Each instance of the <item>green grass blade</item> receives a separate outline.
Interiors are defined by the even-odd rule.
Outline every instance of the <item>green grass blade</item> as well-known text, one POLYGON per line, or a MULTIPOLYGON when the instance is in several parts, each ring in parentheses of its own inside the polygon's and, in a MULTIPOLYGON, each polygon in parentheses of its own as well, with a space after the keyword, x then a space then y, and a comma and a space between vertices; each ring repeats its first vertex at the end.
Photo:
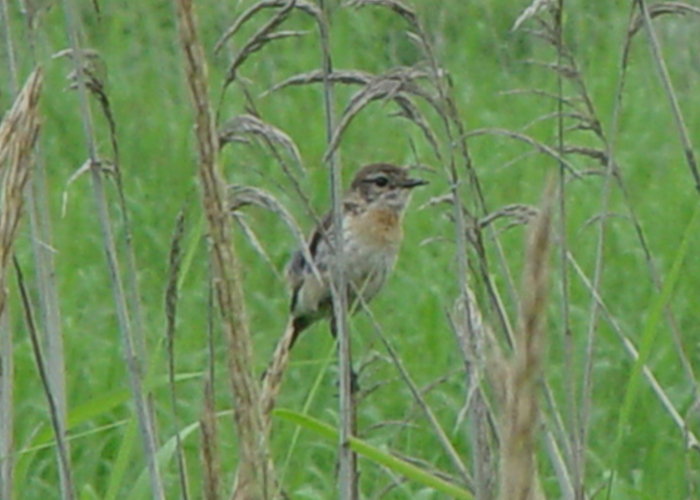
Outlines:
MULTIPOLYGON (((128 403, 131 399, 131 391, 126 389, 109 392, 103 396, 91 399, 82 404, 76 406, 69 411, 67 422, 67 429, 70 430, 82 424, 89 422, 97 417, 105 414, 124 404, 128 403)), ((48 427, 37 433, 26 448, 37 448, 53 442, 53 430, 48 427)), ((194 373, 180 374, 176 376, 176 382, 182 382, 200 378, 202 375, 200 371, 194 373)), ((146 390, 150 391, 168 384, 166 377, 159 377, 159 379, 146 386, 146 390)))
MULTIPOLYGON (((145 468, 137 479, 133 488, 125 498, 134 499, 142 499, 146 500, 151 498, 149 488, 149 479, 148 472, 145 468)), ((157 451, 156 457, 161 470, 166 470, 166 465, 175 455, 177 447, 177 441, 174 435, 157 451)), ((195 422, 182 429, 179 433, 180 438, 183 442, 193 432, 199 428, 199 422, 195 422)))
POLYGON ((643 332, 638 357, 630 373, 618 421, 616 438, 613 449, 613 473, 611 477, 611 487, 614 480, 614 472, 618 467, 620 451, 625 434, 625 430, 628 426, 631 414, 639 392, 642 381, 642 371, 652 351, 658 332, 658 325, 661 319, 664 309, 668 304, 681 275, 682 268, 689 249, 691 239, 697 232, 697 224, 700 213, 700 206, 695 211, 685 230, 681 244, 677 252, 671 269, 660 293, 651 303, 649 317, 643 332))
MULTIPOLYGON (((371 461, 384 466, 400 474, 413 481, 420 483, 455 499, 472 500, 473 496, 469 491, 454 484, 448 482, 422 469, 377 448, 357 438, 350 438, 351 449, 360 455, 371 461)), ((296 424, 330 441, 338 442, 338 430, 317 419, 287 409, 279 409, 274 411, 275 416, 296 424)))
MULTIPOLYGON (((302 408, 302 414, 307 414, 314 399, 317 394, 324 376, 331 362, 334 358, 336 350, 336 343, 334 342, 324 359, 309 391, 302 408)), ((290 441, 286 457, 280 470, 279 477, 283 485, 285 476, 290 467, 289 466, 293 461, 293 456, 297 448, 298 439, 301 431, 301 427, 297 427, 290 441)))
POLYGON ((104 497, 105 500, 115 500, 122 491, 123 486, 126 484, 125 478, 128 467, 132 462, 134 450, 136 446, 137 432, 136 420, 132 417, 125 429, 119 450, 110 472, 106 493, 104 497))

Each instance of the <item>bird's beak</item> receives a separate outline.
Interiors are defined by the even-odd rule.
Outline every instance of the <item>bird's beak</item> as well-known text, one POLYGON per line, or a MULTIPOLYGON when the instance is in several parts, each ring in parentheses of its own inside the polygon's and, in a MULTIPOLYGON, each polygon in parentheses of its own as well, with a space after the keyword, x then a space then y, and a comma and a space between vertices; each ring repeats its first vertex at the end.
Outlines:
POLYGON ((428 184, 428 181, 421 179, 420 179, 409 178, 402 182, 401 187, 408 189, 411 189, 420 186, 428 184))

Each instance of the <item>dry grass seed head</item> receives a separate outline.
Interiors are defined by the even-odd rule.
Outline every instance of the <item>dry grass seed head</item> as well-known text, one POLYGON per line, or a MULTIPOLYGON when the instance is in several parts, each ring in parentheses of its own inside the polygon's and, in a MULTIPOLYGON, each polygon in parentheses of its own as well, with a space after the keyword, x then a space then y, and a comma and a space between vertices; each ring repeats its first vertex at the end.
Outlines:
MULTIPOLYGON (((324 75, 322 70, 316 70, 305 73, 295 75, 276 84, 261 95, 263 97, 271 93, 285 88, 290 86, 305 85, 324 82, 324 75)), ((362 71, 352 70, 336 70, 328 75, 328 80, 333 83, 365 85, 369 83, 374 76, 370 73, 362 71)))
POLYGON ((228 41, 231 37, 235 35, 242 26, 256 14, 264 9, 273 8, 281 8, 288 9, 295 8, 300 10, 315 18, 319 24, 322 19, 322 12, 315 4, 304 0, 287 1, 283 0, 266 0, 254 4, 239 16, 232 25, 228 28, 215 45, 214 52, 218 53, 228 41))
POLYGON ((244 142, 246 136, 251 135, 261 137, 270 143, 280 145, 292 158, 303 174, 304 172, 304 164, 299 150, 296 144, 290 136, 278 128, 266 122, 255 116, 248 114, 243 114, 235 117, 224 124, 219 131, 219 139, 221 147, 230 142, 244 142))
POLYGON ((31 74, 0 125, 0 171, 2 175, 2 196, 0 200, 0 318, 6 303, 6 282, 7 268, 22 211, 24 199, 24 188, 30 175, 30 160, 40 125, 38 102, 42 91, 43 75, 41 69, 37 68, 31 74), (6 159, 10 164, 5 166, 6 159))
MULTIPOLYGON (((680 2, 660 2, 648 6, 649 16, 653 19, 660 16, 669 14, 682 15, 692 14, 700 16, 700 7, 680 2)), ((637 11, 628 29, 628 39, 633 38, 636 33, 641 29, 644 24, 643 15, 637 11)))
MULTIPOLYGON (((425 89, 414 83, 415 79, 426 77, 425 73, 411 68, 400 68, 381 76, 375 77, 358 92, 352 96, 343 113, 334 131, 324 156, 324 161, 328 160, 335 151, 339 145, 343 134, 354 118, 367 106, 375 100, 395 100, 399 97, 403 103, 411 96, 421 97, 440 113, 441 107, 437 99, 425 89)), ((414 106, 412 110, 418 109, 414 106)))
MULTIPOLYGON (((338 145, 340 137, 356 114, 364 107, 374 100, 381 99, 393 99, 401 109, 397 115, 407 119, 417 125, 430 145, 438 160, 442 160, 438 139, 427 121, 422 115, 419 109, 404 92, 408 90, 395 81, 408 83, 418 79, 428 78, 429 74, 424 71, 413 68, 400 67, 392 69, 382 76, 378 77, 367 72, 350 70, 339 70, 327 75, 328 81, 350 85, 365 85, 364 89, 354 95, 344 112, 341 123, 337 126, 325 157, 329 157, 338 145), (380 84, 375 82, 385 82, 380 84)), ((264 92, 261 96, 266 96, 272 92, 291 86, 323 83, 325 76, 322 70, 315 70, 288 78, 264 92)), ((432 96, 415 85, 409 87, 411 93, 425 97, 434 108, 437 104, 432 96)))
MULTIPOLYGON (((303 254, 304 259, 308 262, 313 264, 314 261, 309 251, 304 234, 296 220, 292 215, 275 196, 262 189, 250 186, 232 185, 229 188, 229 208, 231 212, 237 212, 242 208, 246 206, 255 206, 271 212, 278 216, 289 230, 294 238, 297 246, 303 254)), ((252 229, 248 228, 253 237, 250 241, 255 249, 258 245, 262 250, 262 246, 252 229)), ((320 280, 320 274, 314 265, 312 265, 312 273, 313 271, 320 280)), ((261 254, 264 259, 268 260, 266 252, 263 249, 261 254)))
POLYGON ((514 353, 506 366, 501 434, 500 498, 507 500, 517 499, 528 500, 541 497, 535 459, 535 438, 538 417, 537 382, 540 376, 544 346, 546 304, 548 295, 549 257, 552 211, 554 200, 554 183, 550 179, 544 194, 541 211, 531 227, 528 237, 526 259, 521 296, 521 307, 519 325, 515 336, 514 353))
POLYGON ((300 36, 305 33, 297 31, 274 31, 286 21, 293 9, 297 8, 313 17, 323 32, 324 23, 322 12, 312 3, 302 0, 276 1, 259 1, 242 14, 224 34, 215 46, 215 52, 219 51, 223 46, 239 29, 259 11, 269 8, 280 8, 277 12, 248 39, 230 64, 224 86, 225 88, 236 79, 237 69, 247 60, 249 56, 263 48, 267 44, 275 40, 292 36, 300 36))
POLYGON ((487 135, 499 135, 508 137, 512 139, 524 142, 532 146, 540 152, 545 154, 556 160, 558 164, 562 166, 575 178, 580 179, 581 175, 576 166, 569 161, 561 154, 551 147, 537 140, 530 136, 515 131, 504 129, 477 129, 465 134, 465 138, 487 135))
POLYGON ((402 3, 395 0, 350 0, 344 3, 347 7, 360 8, 368 6, 378 6, 390 9, 391 10, 406 20, 409 25, 413 28, 419 28, 420 26, 417 16, 414 11, 402 3))
POLYGON ((553 2, 552 0, 534 0, 520 15, 516 20, 511 30, 514 31, 518 30, 521 25, 526 21, 533 18, 537 17, 541 14, 543 10, 552 8, 553 2))

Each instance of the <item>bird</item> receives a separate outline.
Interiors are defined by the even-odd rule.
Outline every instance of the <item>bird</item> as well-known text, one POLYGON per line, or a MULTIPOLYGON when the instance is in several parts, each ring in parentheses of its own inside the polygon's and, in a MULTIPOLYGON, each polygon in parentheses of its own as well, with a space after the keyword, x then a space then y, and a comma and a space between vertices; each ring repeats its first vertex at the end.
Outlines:
MULTIPOLYGON (((355 175, 341 203, 342 215, 343 260, 342 269, 347 287, 348 311, 354 314, 362 303, 369 303, 383 287, 395 264, 403 237, 402 218, 414 188, 428 184, 426 180, 410 177, 408 168, 386 163, 373 163, 360 168, 355 175)), ((301 333, 320 320, 329 318, 332 335, 336 335, 331 288, 332 259, 336 256, 334 249, 336 234, 333 224, 333 215, 330 210, 312 231, 306 242, 306 251, 299 249, 293 254, 286 268, 286 277, 292 292, 290 307, 290 321, 273 354, 272 360, 263 376, 263 391, 262 404, 264 415, 271 412, 291 350, 301 333)))
MULTIPOLYGON (((413 188, 427 184, 425 180, 410 177, 407 169, 388 163, 374 163, 361 168, 356 174, 342 202, 343 271, 347 286, 348 310, 352 313, 358 310, 360 302, 369 303, 382 288, 394 266, 403 237, 402 218, 413 188)), ((291 341, 293 346, 301 333, 320 319, 331 318, 331 332, 335 335, 330 277, 332 271, 331 260, 335 255, 332 247, 337 236, 333 227, 332 213, 328 212, 311 234, 307 241, 307 250, 313 261, 313 267, 306 259, 303 251, 297 250, 288 263, 286 276, 292 291, 290 310, 294 332, 291 341)))

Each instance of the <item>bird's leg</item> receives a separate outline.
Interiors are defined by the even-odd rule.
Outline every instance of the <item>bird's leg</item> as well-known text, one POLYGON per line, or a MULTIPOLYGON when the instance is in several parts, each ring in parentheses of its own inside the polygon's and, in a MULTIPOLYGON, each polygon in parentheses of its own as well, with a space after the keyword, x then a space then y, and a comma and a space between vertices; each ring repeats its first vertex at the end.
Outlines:
MULTIPOLYGON (((352 366, 350 375, 351 379, 351 390, 352 394, 356 394, 360 391, 359 382, 359 377, 352 366)), ((339 346, 337 334, 337 324, 336 320, 335 315, 331 315, 330 322, 330 332, 335 341, 339 350, 339 346)))
MULTIPOLYGON (((276 348, 275 353, 278 354, 282 351, 286 351, 286 355, 288 356, 302 332, 313 323, 313 319, 306 316, 300 316, 298 317, 293 317, 290 321, 290 323, 282 338, 280 339, 276 348)), ((263 381, 268 375, 269 369, 269 365, 261 375, 260 380, 263 381)), ((274 363, 274 357, 270 362, 270 363, 274 363)))

